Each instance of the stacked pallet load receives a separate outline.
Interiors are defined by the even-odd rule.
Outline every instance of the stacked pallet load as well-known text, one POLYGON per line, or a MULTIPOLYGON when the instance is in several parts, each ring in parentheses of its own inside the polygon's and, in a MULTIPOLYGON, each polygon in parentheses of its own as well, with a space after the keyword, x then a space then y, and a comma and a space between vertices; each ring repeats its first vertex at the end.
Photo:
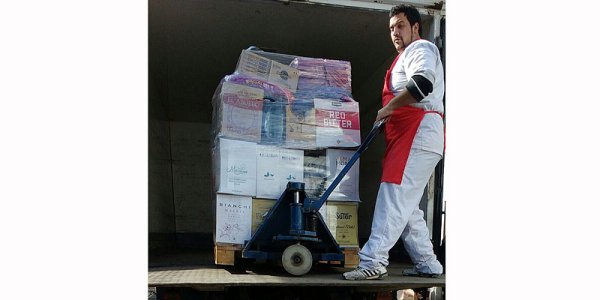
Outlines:
MULTIPOLYGON (((215 222, 214 226, 215 264, 233 265, 245 242, 251 238, 266 214, 285 190, 288 182, 304 182, 307 197, 317 198, 322 195, 350 159, 361 142, 360 132, 359 105, 351 96, 351 64, 346 61, 304 57, 253 50, 242 50, 235 71, 221 80, 213 96, 212 149, 215 222)), ((319 211, 333 236, 346 254, 346 266, 357 263, 358 242, 359 166, 358 160, 330 195, 319 211)))

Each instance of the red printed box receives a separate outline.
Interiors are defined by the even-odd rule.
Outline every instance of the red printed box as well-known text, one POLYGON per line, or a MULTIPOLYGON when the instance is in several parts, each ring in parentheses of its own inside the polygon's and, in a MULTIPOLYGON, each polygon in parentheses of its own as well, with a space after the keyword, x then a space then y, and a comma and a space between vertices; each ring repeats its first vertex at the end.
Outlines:
POLYGON ((361 142, 360 131, 360 123, 358 102, 342 102, 337 100, 323 99, 314 99, 316 126, 316 146, 320 148, 339 147, 355 147, 359 146, 361 142))

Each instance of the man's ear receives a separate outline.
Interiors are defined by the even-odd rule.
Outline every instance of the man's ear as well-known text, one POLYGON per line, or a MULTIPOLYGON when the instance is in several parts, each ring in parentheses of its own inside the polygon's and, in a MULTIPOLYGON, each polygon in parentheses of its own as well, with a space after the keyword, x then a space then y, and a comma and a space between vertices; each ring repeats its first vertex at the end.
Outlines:
POLYGON ((414 35, 418 35, 419 33, 419 31, 420 23, 415 23, 413 27, 413 33, 414 35))

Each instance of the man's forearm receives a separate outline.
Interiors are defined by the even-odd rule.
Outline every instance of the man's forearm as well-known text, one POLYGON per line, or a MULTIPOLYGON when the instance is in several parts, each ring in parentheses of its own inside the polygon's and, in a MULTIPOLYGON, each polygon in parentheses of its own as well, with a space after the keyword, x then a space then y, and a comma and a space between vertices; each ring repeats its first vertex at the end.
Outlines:
POLYGON ((379 110, 377 115, 376 120, 377 121, 386 117, 392 114, 395 109, 414 103, 417 103, 416 99, 405 89, 401 93, 390 100, 386 106, 379 110))
POLYGON ((391 111, 393 111, 398 108, 404 106, 415 103, 417 103, 416 99, 405 89, 397 96, 393 98, 388 103, 386 106, 391 111))

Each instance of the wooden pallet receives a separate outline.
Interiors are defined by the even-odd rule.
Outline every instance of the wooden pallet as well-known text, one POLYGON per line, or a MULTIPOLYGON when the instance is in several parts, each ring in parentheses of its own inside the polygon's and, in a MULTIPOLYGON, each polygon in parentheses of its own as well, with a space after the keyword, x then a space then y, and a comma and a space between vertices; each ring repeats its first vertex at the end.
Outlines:
POLYGON ((214 249, 214 254, 215 264, 220 265, 229 265, 233 266, 235 264, 235 260, 236 254, 241 256, 242 245, 230 244, 215 244, 214 249))
MULTIPOLYGON (((228 265, 233 266, 235 264, 236 257, 241 257, 242 245, 230 244, 215 244, 214 249, 214 260, 216 265, 228 265)), ((342 248, 345 258, 344 267, 349 268, 353 268, 357 266, 359 262, 358 251, 359 253, 359 247, 346 247, 342 248)), ((336 265, 342 265, 342 261, 320 261, 317 263, 322 263, 336 265)))
POLYGON ((360 249, 357 247, 351 247, 347 248, 343 248, 344 253, 345 257, 345 262, 344 266, 348 268, 354 268, 358 266, 359 262, 359 257, 358 253, 360 249))

